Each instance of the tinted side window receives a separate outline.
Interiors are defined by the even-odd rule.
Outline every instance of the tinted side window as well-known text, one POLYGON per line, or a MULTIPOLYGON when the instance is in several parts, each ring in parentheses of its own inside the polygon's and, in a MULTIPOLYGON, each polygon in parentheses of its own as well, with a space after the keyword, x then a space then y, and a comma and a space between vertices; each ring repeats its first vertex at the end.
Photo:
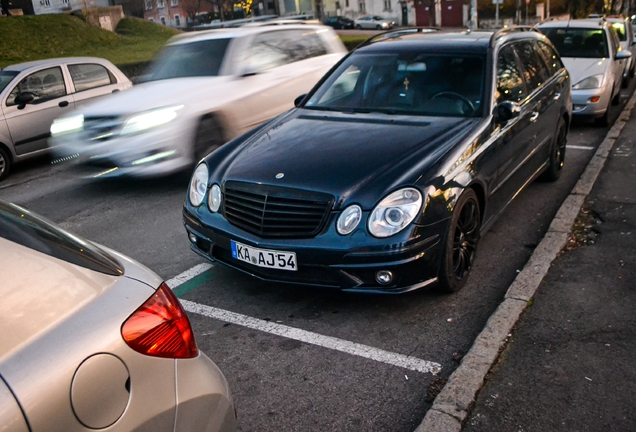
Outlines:
POLYGON ((547 65, 551 75, 555 74, 564 67, 559 57, 552 47, 547 44, 542 42, 538 42, 539 50, 540 53, 543 57, 547 65))
POLYGON ((36 72, 22 79, 12 90, 7 99, 6 105, 11 106, 16 105, 15 99, 18 94, 26 92, 32 93, 34 96, 33 104, 37 104, 63 96, 67 94, 61 68, 55 67, 36 72))
POLYGON ((515 53, 511 45, 505 47, 499 52, 497 68, 497 79, 496 102, 509 101, 519 102, 526 97, 526 91, 522 75, 519 69, 515 53))
POLYGON ((319 35, 312 31, 285 30, 283 31, 274 31, 261 34, 255 37, 251 47, 246 51, 243 62, 244 66, 258 70, 265 70, 313 57, 327 54, 327 51, 319 35))
POLYGON ((522 42, 515 45, 523 70, 524 77, 529 93, 542 86, 549 77, 549 75, 546 67, 535 48, 536 44, 529 42, 522 42))
POLYGON ((105 67, 97 64, 77 64, 68 66, 76 91, 78 92, 116 83, 116 80, 105 67))

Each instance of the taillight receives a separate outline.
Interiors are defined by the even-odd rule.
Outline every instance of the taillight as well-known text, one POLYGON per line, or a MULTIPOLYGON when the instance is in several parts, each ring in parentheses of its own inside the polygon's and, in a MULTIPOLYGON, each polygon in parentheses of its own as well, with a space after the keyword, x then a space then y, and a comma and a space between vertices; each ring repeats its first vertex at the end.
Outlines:
POLYGON ((151 356, 169 358, 192 358, 198 356, 198 350, 190 324, 186 314, 172 290, 163 282, 155 293, 124 322, 121 331, 123 338, 130 347, 136 351, 151 356))

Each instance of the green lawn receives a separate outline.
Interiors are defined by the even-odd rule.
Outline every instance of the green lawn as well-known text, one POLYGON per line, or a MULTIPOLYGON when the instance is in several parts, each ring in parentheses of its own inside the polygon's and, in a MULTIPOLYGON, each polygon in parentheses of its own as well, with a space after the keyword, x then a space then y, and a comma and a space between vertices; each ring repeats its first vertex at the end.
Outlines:
MULTIPOLYGON (((120 21, 115 33, 110 32, 89 24, 74 15, 53 14, 51 15, 28 16, 5 18, 0 19, 0 67, 23 62, 48 58, 78 56, 92 56, 105 58, 119 66, 148 62, 170 37, 181 32, 158 24, 134 18, 126 18, 120 21)), ((340 37, 349 51, 368 38, 369 36, 345 35, 340 37)))
POLYGON ((0 67, 23 62, 47 58, 75 56, 93 56, 105 58, 116 64, 126 64, 148 61, 168 39, 179 31, 149 22, 133 18, 124 18, 118 25, 116 34, 91 25, 76 16, 55 14, 55 15, 28 16, 5 18, 0 19, 0 67))

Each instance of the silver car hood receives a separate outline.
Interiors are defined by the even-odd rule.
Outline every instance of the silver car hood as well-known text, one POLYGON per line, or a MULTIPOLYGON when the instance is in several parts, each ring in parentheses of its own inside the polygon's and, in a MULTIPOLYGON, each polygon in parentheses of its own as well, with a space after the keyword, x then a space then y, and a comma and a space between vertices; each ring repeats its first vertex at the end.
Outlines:
POLYGON ((563 57, 562 60, 571 77, 571 82, 573 86, 580 82, 582 80, 591 76, 599 74, 605 74, 610 65, 611 59, 605 58, 567 58, 563 57))
POLYGON ((195 108, 200 105, 211 106, 215 104, 224 102, 232 93, 233 85, 227 85, 232 79, 227 76, 220 76, 216 77, 200 77, 180 78, 152 81, 136 85, 124 92, 115 93, 87 105, 78 112, 86 116, 122 116, 146 111, 158 108, 182 105, 195 108))

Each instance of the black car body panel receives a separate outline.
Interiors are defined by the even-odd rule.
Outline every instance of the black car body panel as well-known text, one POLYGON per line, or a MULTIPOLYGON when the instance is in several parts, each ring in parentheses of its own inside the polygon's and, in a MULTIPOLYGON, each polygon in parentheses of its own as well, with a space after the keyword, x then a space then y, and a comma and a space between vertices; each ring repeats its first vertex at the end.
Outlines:
MULTIPOLYGON (((210 173, 201 205, 195 205, 187 198, 184 207, 184 221, 194 252, 264 280, 336 288, 355 291, 397 293, 433 285, 439 281, 456 206, 469 188, 479 200, 482 234, 487 230, 522 188, 553 165, 558 132, 570 125, 571 103, 569 76, 563 67, 549 71, 548 59, 542 60, 533 41, 546 39, 533 31, 442 35, 405 34, 398 32, 388 33, 354 51, 317 84, 299 106, 262 127, 228 143, 203 159, 210 173), (386 238, 371 230, 378 205, 385 199, 410 188, 420 193, 422 204, 410 223, 386 238), (470 95, 468 86, 426 88, 435 82, 435 66, 448 60, 451 64, 482 65, 479 96, 456 95, 462 87, 470 95), (366 86, 384 61, 392 71, 397 64, 398 106, 389 108, 389 95, 374 104, 351 108, 358 88, 375 90, 382 85, 366 86), (294 253, 298 266, 293 271, 247 262, 236 257, 236 243, 254 248, 259 253, 294 253), (340 216, 355 205, 360 207, 359 224, 350 232, 341 235, 336 227, 340 216), (208 209, 212 184, 219 187, 224 201, 216 213, 208 209), (418 104, 402 104, 419 84, 422 96, 418 104), (344 81, 335 96, 329 90, 347 77, 344 70, 356 83, 344 81), (525 55, 538 66, 534 71, 520 61, 525 55), (444 115, 431 115, 433 109, 441 109, 444 115), (390 272, 389 282, 378 275, 390 272), (443 104, 430 102, 442 98, 443 104)), ((436 77, 452 76, 445 68, 436 77)))

